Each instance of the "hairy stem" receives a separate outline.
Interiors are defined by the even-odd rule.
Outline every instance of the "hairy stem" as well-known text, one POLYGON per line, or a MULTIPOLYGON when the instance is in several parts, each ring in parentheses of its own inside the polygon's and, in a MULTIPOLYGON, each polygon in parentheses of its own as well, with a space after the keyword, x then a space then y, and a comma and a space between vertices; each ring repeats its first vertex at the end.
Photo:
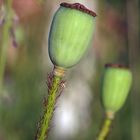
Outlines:
POLYGON ((46 140, 46 138, 48 135, 48 133, 50 125, 51 120, 53 116, 55 106, 57 97, 58 96, 57 92, 58 92, 61 85, 60 85, 62 77, 63 76, 53 74, 51 86, 49 90, 47 102, 45 105, 44 113, 42 118, 39 124, 39 126, 36 137, 35 139, 38 140, 46 140))
POLYGON ((98 136, 97 135, 97 140, 105 140, 109 133, 112 122, 112 119, 106 117, 106 119, 105 119, 101 129, 98 136))
POLYGON ((12 17, 12 6, 11 8, 12 4, 12 0, 5 0, 5 10, 6 14, 5 21, 3 26, 2 37, 2 43, 0 53, 0 95, 3 87, 3 80, 5 68, 7 55, 7 52, 9 44, 9 37, 10 39, 9 31, 12 25, 12 19, 11 21, 12 17))

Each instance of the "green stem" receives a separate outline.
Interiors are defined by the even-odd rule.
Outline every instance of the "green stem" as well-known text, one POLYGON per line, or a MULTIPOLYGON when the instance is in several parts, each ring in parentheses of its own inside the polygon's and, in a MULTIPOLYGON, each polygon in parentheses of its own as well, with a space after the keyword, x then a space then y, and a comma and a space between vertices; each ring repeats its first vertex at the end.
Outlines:
POLYGON ((44 113, 42 118, 39 124, 39 126, 36 137, 35 139, 38 140, 46 140, 46 138, 48 135, 48 133, 50 125, 51 120, 53 116, 55 105, 56 103, 57 93, 60 87, 60 83, 62 78, 62 76, 53 75, 53 79, 51 85, 51 89, 49 89, 48 97, 46 106, 45 107, 44 113))
POLYGON ((3 80, 5 68, 7 55, 8 45, 9 47, 9 37, 10 39, 9 31, 12 25, 12 19, 11 21, 12 17, 12 6, 11 8, 12 4, 12 0, 6 0, 5 3, 5 9, 6 13, 5 22, 3 26, 2 39, 2 44, 0 52, 0 95, 3 87, 3 80))
POLYGON ((106 118, 104 121, 103 125, 101 129, 97 138, 97 140, 105 140, 109 133, 112 122, 112 119, 106 118))

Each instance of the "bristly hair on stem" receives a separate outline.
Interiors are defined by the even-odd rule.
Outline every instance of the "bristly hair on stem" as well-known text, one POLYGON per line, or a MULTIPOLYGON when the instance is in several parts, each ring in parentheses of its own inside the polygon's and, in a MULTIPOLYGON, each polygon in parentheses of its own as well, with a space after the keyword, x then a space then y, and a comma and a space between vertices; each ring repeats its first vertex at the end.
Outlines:
POLYGON ((64 87, 63 84, 64 86, 64 81, 62 79, 63 76, 57 73, 59 71, 57 66, 53 72, 54 73, 50 73, 50 75, 48 77, 48 83, 47 81, 48 89, 48 95, 47 100, 45 97, 44 102, 44 111, 43 115, 40 120, 38 126, 37 132, 36 135, 35 140, 45 140, 48 136, 49 131, 50 127, 50 125, 54 112, 56 103, 58 98, 61 94, 64 87))

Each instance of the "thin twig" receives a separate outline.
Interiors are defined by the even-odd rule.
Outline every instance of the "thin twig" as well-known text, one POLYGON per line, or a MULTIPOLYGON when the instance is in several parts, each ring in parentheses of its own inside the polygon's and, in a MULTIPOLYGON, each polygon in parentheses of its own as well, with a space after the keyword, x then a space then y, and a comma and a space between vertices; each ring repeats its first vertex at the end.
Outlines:
POLYGON ((9 44, 10 34, 9 36, 9 31, 12 25, 12 9, 11 4, 12 6, 12 0, 5 0, 5 12, 6 12, 4 25, 3 25, 2 40, 2 44, 0 52, 0 95, 3 87, 3 85, 4 73, 5 69, 7 54, 7 52, 9 44))

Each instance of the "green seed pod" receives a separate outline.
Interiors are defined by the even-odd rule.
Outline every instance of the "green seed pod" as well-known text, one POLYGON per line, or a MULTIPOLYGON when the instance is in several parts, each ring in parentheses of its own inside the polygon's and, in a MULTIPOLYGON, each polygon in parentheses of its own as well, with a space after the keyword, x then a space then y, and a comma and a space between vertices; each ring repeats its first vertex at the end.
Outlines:
POLYGON ((72 67, 73 65, 77 64, 87 49, 92 38, 93 33, 95 26, 95 22, 94 17, 97 15, 82 5, 78 3, 72 4, 65 3, 61 3, 59 8, 55 14, 55 15, 52 22, 49 37, 49 54, 50 58, 54 65, 61 67, 66 68, 72 67))
POLYGON ((132 82, 132 75, 131 71, 127 68, 121 65, 111 64, 106 64, 106 66, 103 79, 102 92, 102 101, 104 106, 107 113, 111 112, 114 113, 118 111, 118 110, 122 108, 123 104, 124 104, 129 92, 132 82))

